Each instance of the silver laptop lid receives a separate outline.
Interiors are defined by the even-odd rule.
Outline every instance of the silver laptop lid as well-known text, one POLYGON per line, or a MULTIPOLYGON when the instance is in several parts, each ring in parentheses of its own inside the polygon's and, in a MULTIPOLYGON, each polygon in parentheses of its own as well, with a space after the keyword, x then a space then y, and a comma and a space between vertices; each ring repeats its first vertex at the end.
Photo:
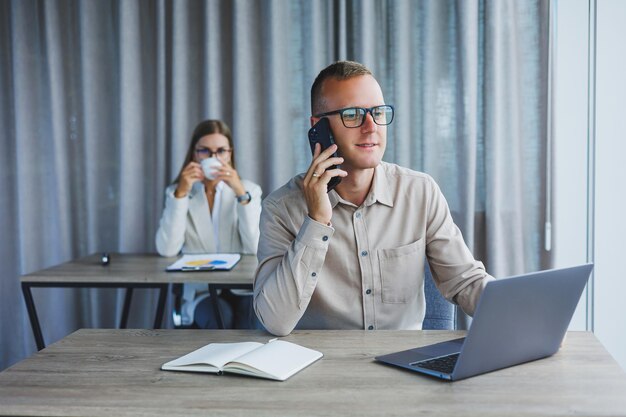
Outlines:
POLYGON ((552 355, 557 352, 594 265, 587 264, 569 268, 548 270, 492 281, 486 287, 482 295, 475 313, 474 318, 452 376, 456 380, 552 355))

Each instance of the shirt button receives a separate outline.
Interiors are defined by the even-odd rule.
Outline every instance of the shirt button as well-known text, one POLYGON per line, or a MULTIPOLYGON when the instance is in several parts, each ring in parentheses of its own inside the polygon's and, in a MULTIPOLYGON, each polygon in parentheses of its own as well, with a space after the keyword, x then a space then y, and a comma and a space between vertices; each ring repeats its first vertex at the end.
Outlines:
POLYGON ((367 295, 371 294, 372 290, 371 292, 371 289, 367 289, 366 292, 366 294, 369 294, 367 295))
POLYGON ((368 330, 373 330, 374 328, 371 324, 368 328, 368 330))
POLYGON ((363 256, 367 256, 368 254, 368 252, 366 251, 362 251, 361 254, 363 256))
POLYGON ((316 275, 316 272, 313 272, 311 275, 311 276, 316 277, 317 273, 316 275))
POLYGON ((357 217, 355 218, 360 218, 361 217, 361 213, 360 212, 356 212, 355 216, 357 217))
POLYGON ((325 241, 329 240, 328 239, 328 236, 323 236, 322 240, 325 241))

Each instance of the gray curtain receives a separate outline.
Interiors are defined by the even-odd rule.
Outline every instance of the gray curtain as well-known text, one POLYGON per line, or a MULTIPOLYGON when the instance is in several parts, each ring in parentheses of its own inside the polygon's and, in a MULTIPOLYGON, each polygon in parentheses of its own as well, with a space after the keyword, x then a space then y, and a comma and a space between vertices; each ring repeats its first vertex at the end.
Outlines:
MULTIPOLYGON (((547 14, 548 2, 520 0, 397 1, 291 1, 285 0, 237 1, 62 1, 0 0, 0 240, 1 277, 0 282, 0 370, 35 352, 34 343, 19 286, 18 276, 95 252, 154 252, 154 236, 163 205, 163 190, 179 170, 194 125, 203 118, 223 118, 233 129, 240 175, 261 184, 266 194, 307 168, 311 158, 307 142, 310 85, 319 70, 336 59, 354 59, 369 65, 381 83, 387 102, 396 105, 397 117, 391 128, 385 160, 430 173, 439 182, 469 245, 493 275, 500 276, 543 268, 549 264, 549 253, 543 249, 546 193, 547 14)), ((47 344, 80 327, 113 327, 118 323, 123 293, 116 290, 35 290, 35 299, 47 344)), ((156 294, 146 290, 135 297, 129 326, 151 327, 156 294)))

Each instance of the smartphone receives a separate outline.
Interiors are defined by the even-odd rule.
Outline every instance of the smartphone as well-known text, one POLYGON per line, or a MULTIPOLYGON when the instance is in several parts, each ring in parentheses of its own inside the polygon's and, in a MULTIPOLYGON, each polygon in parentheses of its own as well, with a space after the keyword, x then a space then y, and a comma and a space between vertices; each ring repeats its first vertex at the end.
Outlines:
MULTIPOLYGON (((323 151, 333 144, 335 143, 330 126, 329 120, 325 117, 323 117, 309 130, 308 135, 310 145, 312 154, 314 154, 316 142, 321 144, 321 151, 323 151)), ((332 178, 328 184, 327 191, 328 192, 336 187, 341 181, 341 177, 336 176, 332 178)), ((326 169, 333 169, 340 168, 340 165, 334 165, 326 169)), ((337 151, 331 157, 338 157, 337 151)))

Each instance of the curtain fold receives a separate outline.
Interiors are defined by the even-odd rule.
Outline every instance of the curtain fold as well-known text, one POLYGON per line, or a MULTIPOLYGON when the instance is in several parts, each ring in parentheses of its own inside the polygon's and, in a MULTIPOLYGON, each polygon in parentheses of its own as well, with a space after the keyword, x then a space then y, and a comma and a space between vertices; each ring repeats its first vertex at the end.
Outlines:
MULTIPOLYGON (((360 60, 374 71, 388 102, 396 107, 396 118, 390 128, 385 160, 428 173, 438 181, 470 248, 496 277, 549 267, 550 254, 543 250, 548 69, 548 1, 484 0, 441 1, 381 0, 259 1, 13 0, 0 2, 0 194, 0 259, 4 265, 0 283, 0 370, 33 353, 35 348, 19 284, 18 276, 95 252, 154 252, 154 238, 164 201, 164 189, 179 172, 193 127, 204 118, 221 118, 232 127, 239 175, 262 185, 265 195, 308 167, 311 158, 306 133, 309 127, 311 85, 318 72, 335 59, 360 60)), ((119 321, 124 291, 111 290, 43 290, 35 290, 35 300, 47 344, 57 340, 79 327, 114 327, 119 321)), ((151 327, 157 293, 136 290, 129 326, 151 327)))

